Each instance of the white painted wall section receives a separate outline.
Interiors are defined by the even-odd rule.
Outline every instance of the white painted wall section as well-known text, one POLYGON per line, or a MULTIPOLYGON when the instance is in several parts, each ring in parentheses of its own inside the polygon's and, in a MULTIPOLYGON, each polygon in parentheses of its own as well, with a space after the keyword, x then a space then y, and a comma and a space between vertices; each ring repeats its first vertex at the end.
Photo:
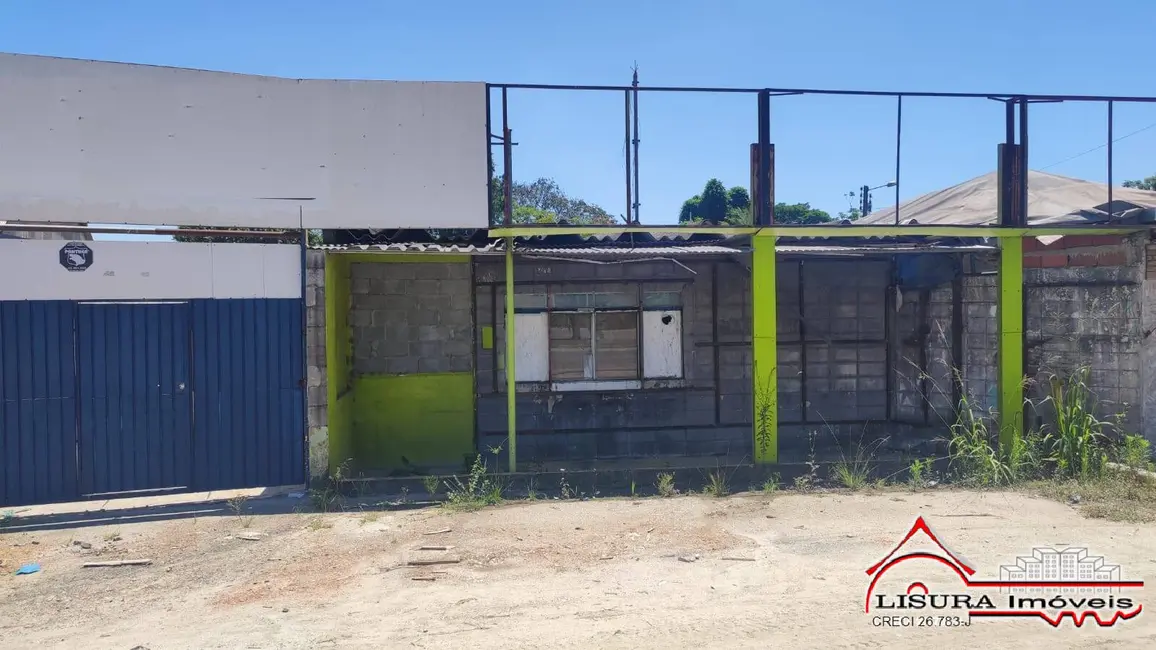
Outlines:
POLYGON ((279 244, 244 244, 108 241, 67 242, 63 241, 2 239, 0 243, 0 300, 159 300, 213 298, 301 298, 301 252, 298 246, 279 244), (92 265, 83 271, 68 270, 60 263, 61 249, 69 244, 83 244, 92 250, 92 265))
POLYGON ((0 53, 0 220, 57 223, 119 223, 178 226, 229 226, 295 228, 485 228, 488 224, 487 146, 485 83, 301 80, 151 66, 0 53))
POLYGON ((681 311, 644 311, 642 322, 643 330, 642 334, 643 368, 644 377, 649 379, 672 378, 681 378, 683 369, 681 311))
POLYGON ((549 380, 549 342, 548 313, 515 313, 514 325, 515 329, 515 382, 543 382, 549 380))

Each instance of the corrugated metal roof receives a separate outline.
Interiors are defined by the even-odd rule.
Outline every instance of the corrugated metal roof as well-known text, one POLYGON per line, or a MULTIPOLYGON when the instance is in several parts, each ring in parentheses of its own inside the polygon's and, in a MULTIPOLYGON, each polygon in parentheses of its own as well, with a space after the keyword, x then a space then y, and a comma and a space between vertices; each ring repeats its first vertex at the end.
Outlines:
POLYGON ((312 249, 340 252, 384 252, 388 253, 407 252, 413 252, 435 254, 476 254, 489 253, 503 250, 499 239, 482 246, 450 244, 410 243, 372 244, 320 245, 311 247, 312 249))
MULTIPOLYGON (((602 246, 579 245, 573 246, 540 246, 520 241, 515 244, 515 251, 524 254, 542 254, 563 256, 604 255, 678 256, 693 254, 734 254, 744 252, 745 248, 710 244, 690 244, 679 246, 648 245, 631 247, 612 241, 602 246)), ((416 243, 366 244, 323 245, 311 247, 318 250, 338 252, 422 253, 431 254, 491 254, 505 252, 504 240, 496 239, 483 246, 476 245, 416 243)))
MULTIPOLYGON (((1028 225, 1079 225, 1105 223, 1112 219, 1135 219, 1156 207, 1156 192, 1120 187, 1112 187, 1113 206, 1107 206, 1109 190, 1108 185, 1032 170, 1028 176, 1028 225)), ((998 180, 994 171, 951 187, 928 193, 904 202, 899 207, 899 219, 905 223, 913 219, 921 225, 995 225, 998 221, 998 180)), ((860 219, 854 225, 893 225, 896 207, 889 206, 860 219)))
POLYGON ((776 245, 776 252, 790 254, 811 253, 861 255, 867 253, 883 253, 887 254, 900 253, 942 253, 976 251, 989 251, 998 250, 997 246, 977 245, 946 245, 898 246, 874 245, 776 245))
POLYGON ((746 251, 742 248, 713 245, 668 246, 651 246, 628 248, 611 246, 607 247, 538 247, 521 245, 514 248, 517 252, 527 254, 539 254, 571 256, 582 255, 628 255, 651 256, 677 256, 695 254, 739 254, 746 251))

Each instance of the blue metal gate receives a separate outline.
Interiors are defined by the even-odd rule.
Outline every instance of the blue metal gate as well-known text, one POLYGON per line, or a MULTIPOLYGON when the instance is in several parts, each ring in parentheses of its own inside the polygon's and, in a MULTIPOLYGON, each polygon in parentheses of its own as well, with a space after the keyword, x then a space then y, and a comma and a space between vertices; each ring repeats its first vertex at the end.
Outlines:
POLYGON ((74 354, 74 318, 76 304, 65 301, 39 301, 35 302, 0 302, 0 468, 4 469, 0 483, 0 504, 27 504, 70 500, 78 496, 76 450, 76 418, 77 408, 74 354))
POLYGON ((131 492, 191 489, 191 419, 189 373, 191 355, 188 302, 139 304, 81 303, 77 310, 77 363, 80 408, 78 448, 82 497, 131 492))
POLYGON ((113 303, 54 301, 0 301, 0 505, 44 503, 137 492, 214 490, 304 483, 304 446, 303 307, 301 299, 221 299, 178 302, 113 303))

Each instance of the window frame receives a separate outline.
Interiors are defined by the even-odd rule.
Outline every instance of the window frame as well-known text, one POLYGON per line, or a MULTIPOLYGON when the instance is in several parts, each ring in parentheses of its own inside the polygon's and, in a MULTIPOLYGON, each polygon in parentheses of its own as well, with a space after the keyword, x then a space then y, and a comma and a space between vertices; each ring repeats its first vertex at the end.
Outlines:
MULTIPOLYGON (((679 360, 679 377, 645 378, 644 351, 643 313, 649 311, 679 312, 680 316, 680 337, 684 336, 685 314, 682 303, 682 289, 646 289, 646 282, 641 281, 630 285, 623 291, 612 291, 593 289, 581 291, 567 290, 566 285, 529 285, 532 290, 520 292, 515 288, 515 313, 546 313, 547 359, 547 380, 516 381, 515 385, 522 391, 538 386, 548 387, 550 392, 634 390, 650 387, 662 387, 685 380, 685 350, 679 360), (635 314, 634 322, 636 341, 634 361, 636 375, 634 379, 553 379, 553 350, 549 340, 550 318, 553 314, 589 314, 591 353, 597 373, 597 336, 596 315, 601 313, 626 313, 635 314), (555 296, 560 294, 590 294, 589 307, 569 308, 554 308, 555 296), (597 301, 597 294, 624 294, 635 293, 634 306, 593 306, 597 301), (677 301, 663 301, 650 305, 646 304, 647 294, 665 294, 677 297, 677 301), (525 296, 530 305, 517 307, 518 296, 525 296)), ((586 283, 572 283, 576 285, 599 285, 597 281, 586 283)))

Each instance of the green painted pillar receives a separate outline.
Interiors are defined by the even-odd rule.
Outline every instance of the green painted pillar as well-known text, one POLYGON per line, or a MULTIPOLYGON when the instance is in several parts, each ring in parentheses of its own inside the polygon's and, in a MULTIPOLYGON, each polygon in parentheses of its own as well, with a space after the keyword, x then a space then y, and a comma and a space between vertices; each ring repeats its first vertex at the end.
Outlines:
POLYGON ((753 307, 752 340, 752 367, 754 398, 754 455, 756 463, 778 463, 777 396, 777 313, 775 236, 760 234, 753 236, 752 271, 752 303, 753 307))
POLYGON ((1024 399, 1023 298, 1023 241, 1020 236, 1000 238, 999 300, 998 304, 999 332, 998 360, 999 364, 999 433, 1000 445, 1003 450, 1009 450, 1013 442, 1022 435, 1024 422, 1024 399))
POLYGON ((517 467, 516 454, 517 449, 516 438, 516 406, 515 343, 514 278, 513 237, 507 237, 505 241, 506 254, 505 293, 505 364, 508 418, 508 455, 510 472, 515 472, 517 467))

